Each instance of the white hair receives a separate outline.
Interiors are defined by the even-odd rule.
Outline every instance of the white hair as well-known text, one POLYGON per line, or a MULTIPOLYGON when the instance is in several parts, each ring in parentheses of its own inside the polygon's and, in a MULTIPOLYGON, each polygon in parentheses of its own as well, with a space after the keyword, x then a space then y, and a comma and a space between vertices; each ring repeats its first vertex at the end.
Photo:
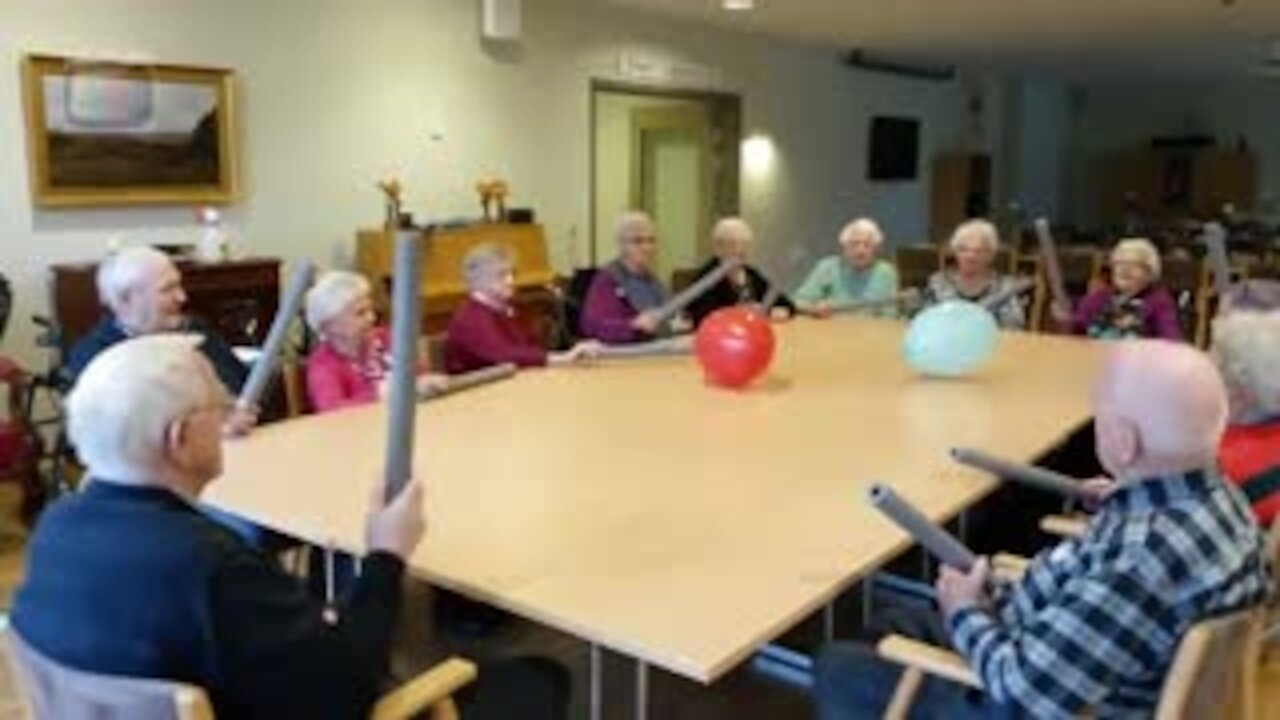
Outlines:
POLYGON ((622 215, 616 227, 615 237, 620 246, 639 231, 654 231, 654 224, 652 219, 648 214, 638 211, 628 211, 622 215))
POLYGON ((1111 252, 1111 262, 1129 261, 1136 262, 1146 267, 1150 273, 1153 280, 1160 278, 1162 269, 1160 254, 1152 242, 1144 238, 1127 238, 1119 241, 1111 252))
POLYGON ((999 250, 999 234, 997 228, 989 221, 982 219, 971 219, 960 224, 955 230, 950 239, 950 246, 953 251, 957 250, 959 245, 966 239, 970 238, 977 239, 987 246, 993 255, 999 250))
POLYGON ((750 225, 740 217, 727 217, 718 221, 712 231, 711 236, 712 242, 718 244, 731 241, 740 241, 747 244, 754 242, 754 234, 750 225))
POLYGON ((170 426, 219 398, 226 399, 226 392, 217 381, 207 360, 198 351, 199 335, 159 333, 125 340, 98 354, 80 376, 66 401, 68 437, 92 475, 120 482, 144 482, 147 472, 163 460, 170 426))
POLYGON ((876 222, 868 218, 859 218, 844 226, 839 235, 839 241, 842 246, 847 246, 859 235, 869 237, 873 246, 878 248, 883 244, 884 238, 883 232, 876 222))
POLYGON ((348 271, 330 271, 323 274, 307 293, 305 301, 305 315, 308 326, 317 334, 321 333, 323 325, 346 310, 347 307, 361 297, 370 293, 370 284, 364 276, 348 271))
POLYGON ((507 247, 493 243, 483 243, 472 248, 465 256, 463 262, 463 274, 469 286, 474 289, 489 275, 499 268, 508 268, 514 263, 513 254, 507 247))
POLYGON ((1260 416, 1273 417, 1280 414, 1280 348, 1280 311, 1259 312, 1247 311, 1235 311, 1219 317, 1213 321, 1213 343, 1210 351, 1232 395, 1242 394, 1248 397, 1250 404, 1249 411, 1260 416))
POLYGON ((124 249, 111 254, 100 263, 96 275, 96 282, 100 303, 114 312, 119 308, 127 294, 140 288, 157 268, 173 267, 171 259, 161 251, 148 246, 139 246, 124 249))

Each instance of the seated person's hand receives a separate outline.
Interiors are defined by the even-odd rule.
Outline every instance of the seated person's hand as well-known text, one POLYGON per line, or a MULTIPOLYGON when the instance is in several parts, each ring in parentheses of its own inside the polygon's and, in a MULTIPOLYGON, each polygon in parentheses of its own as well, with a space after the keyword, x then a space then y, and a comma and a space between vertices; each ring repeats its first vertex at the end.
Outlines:
POLYGON ((1070 305, 1056 300, 1051 303, 1050 309, 1050 313, 1053 320, 1060 325, 1067 325, 1071 322, 1072 316, 1070 305))
POLYGON ((1082 504, 1088 512, 1096 512, 1099 508, 1116 488, 1117 484, 1112 478, 1101 476, 1084 481, 1085 497, 1082 504))
POLYGON ((259 421, 259 409, 255 406, 243 406, 237 403, 230 412, 224 421, 222 427, 223 436, 227 438, 238 438, 249 434, 259 421))
POLYGON ((792 314, 786 307, 780 306, 776 306, 769 310, 768 316, 771 320, 777 322, 787 321, 792 319, 792 314))
POLYGON ((435 373, 427 373, 418 376, 415 382, 417 394, 446 390, 449 382, 447 375, 435 373))
POLYGON ((677 334, 681 334, 689 332, 693 329, 693 323, 691 319, 684 315, 680 315, 673 319, 670 324, 672 333, 677 334))
POLYGON ((556 365, 572 364, 580 361, 594 359, 600 355, 603 344, 593 340, 579 342, 567 351, 552 353, 549 357, 549 364, 556 365))
POLYGON ((822 300, 809 306, 805 309, 805 313, 811 317, 819 319, 825 319, 831 317, 835 308, 832 303, 826 300, 822 300))
POLYGON ((987 588, 990 577, 990 561, 984 557, 978 559, 969 573, 965 573, 945 565, 941 567, 935 586, 938 602, 944 617, 949 620, 954 614, 962 610, 983 604, 987 598, 987 588))
POLYGON ((653 310, 648 310, 638 314, 631 322, 631 328, 640 332, 652 335, 656 334, 660 326, 659 318, 657 312, 653 310))
POLYGON ((369 551, 386 551, 405 560, 411 555, 425 534, 426 524, 422 484, 412 479, 390 503, 384 501, 384 488, 381 482, 376 483, 366 524, 366 543, 369 551))

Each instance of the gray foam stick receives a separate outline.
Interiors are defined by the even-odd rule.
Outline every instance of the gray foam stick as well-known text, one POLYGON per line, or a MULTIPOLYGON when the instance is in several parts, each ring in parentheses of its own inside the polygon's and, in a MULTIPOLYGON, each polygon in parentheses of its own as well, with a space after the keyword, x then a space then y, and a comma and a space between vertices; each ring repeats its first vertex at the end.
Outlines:
POLYGON ((1227 297, 1231 282, 1231 275, 1229 258, 1226 246, 1227 231, 1220 223, 1212 222, 1205 226, 1203 236, 1214 277, 1214 284, 1220 308, 1223 299, 1227 297))
POLYGON ((1081 500, 1088 499, 1089 495, 1083 483, 1069 476, 1035 466, 1010 461, 996 457, 979 450, 968 448, 956 448, 951 451, 952 457, 961 464, 985 471, 995 476, 1067 497, 1081 500))
POLYGON ((986 310, 993 312, 1017 296, 1026 292, 1034 286, 1034 281, 1026 278, 1020 278, 1004 290, 982 301, 980 304, 986 310))
POLYGON ((1070 297, 1066 289, 1056 244, 1048 219, 1040 218, 1035 221, 1034 226, 1039 242, 1041 258, 1054 300, 1069 308, 1070 304, 1070 297))
POLYGON ((259 405, 269 379, 278 365, 281 351, 287 338, 288 330, 301 307, 305 294, 311 283, 315 267, 308 261, 304 261, 295 268, 272 323, 261 353, 243 386, 236 403, 238 408, 245 409, 254 408, 259 405))
POLYGON ((422 400, 429 400, 459 393, 474 388, 510 378, 517 374, 518 368, 515 364, 507 363, 480 369, 466 373, 457 374, 448 377, 443 387, 435 387, 424 390, 421 394, 422 400))
POLYGON ((945 564, 963 572, 969 572, 976 561, 975 555, 963 544, 952 535, 932 522, 910 503, 900 497, 889 486, 877 484, 870 489, 868 497, 871 504, 886 515, 911 536, 923 547, 945 564))
POLYGON ((691 354, 693 350, 691 338, 687 336, 676 337, 626 345, 607 345, 601 348, 597 354, 599 358, 608 360, 613 359, 622 359, 677 356, 691 354))
POLYGON ((655 310, 659 323, 666 322, 680 313, 690 304, 696 300, 725 278, 729 272, 741 265, 741 261, 733 260, 722 260, 718 266, 655 310))
POLYGON ((420 265, 423 237, 419 230, 397 230, 392 295, 392 364, 389 380, 388 429, 384 472, 385 496, 388 501, 397 496, 412 475, 412 464, 415 438, 417 361, 420 326, 420 265))
POLYGON ((857 300, 836 305, 832 309, 832 315, 854 314, 898 305, 903 302, 908 304, 918 302, 920 298, 920 292, 914 288, 908 288, 888 297, 857 300))

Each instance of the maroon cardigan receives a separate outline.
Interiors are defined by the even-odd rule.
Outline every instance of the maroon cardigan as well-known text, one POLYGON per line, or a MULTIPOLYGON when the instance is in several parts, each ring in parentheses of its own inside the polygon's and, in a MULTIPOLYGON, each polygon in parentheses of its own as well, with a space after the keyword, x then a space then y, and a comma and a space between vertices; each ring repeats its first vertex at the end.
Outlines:
POLYGON ((515 318, 513 313, 496 308, 471 297, 456 310, 447 327, 444 345, 445 369, 450 374, 462 373, 505 363, 513 363, 521 367, 546 366, 548 357, 547 351, 537 343, 515 318))

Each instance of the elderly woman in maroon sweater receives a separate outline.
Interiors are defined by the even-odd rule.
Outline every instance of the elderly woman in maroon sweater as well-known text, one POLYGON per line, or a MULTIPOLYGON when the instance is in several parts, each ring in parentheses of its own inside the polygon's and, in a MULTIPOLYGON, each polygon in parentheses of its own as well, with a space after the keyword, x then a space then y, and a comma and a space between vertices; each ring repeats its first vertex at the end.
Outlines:
POLYGON ((579 343, 567 352, 551 353, 538 343, 516 319, 511 303, 515 291, 513 261, 508 249, 492 244, 483 244, 471 250, 464 259, 463 270, 471 295, 455 312, 447 328, 444 346, 446 371, 452 374, 467 372, 499 364, 512 363, 522 367, 536 367, 571 363, 594 356, 598 343, 590 341, 579 343))
POLYGON ((1176 302, 1168 290, 1159 284, 1161 265, 1159 253, 1150 241, 1138 237, 1119 241, 1111 255, 1111 286, 1088 293, 1080 302, 1074 313, 1056 303, 1052 309, 1055 319, 1073 333, 1099 339, 1151 338, 1157 339, 1182 340, 1182 334, 1176 302))
POLYGON ((631 212, 623 216, 618 226, 617 237, 620 253, 618 258, 599 269, 592 281, 584 305, 581 322, 582 335, 612 344, 621 344, 639 342, 670 334, 670 324, 660 321, 656 310, 668 300, 668 290, 652 272, 657 249, 656 229, 651 219, 643 213, 631 212))

